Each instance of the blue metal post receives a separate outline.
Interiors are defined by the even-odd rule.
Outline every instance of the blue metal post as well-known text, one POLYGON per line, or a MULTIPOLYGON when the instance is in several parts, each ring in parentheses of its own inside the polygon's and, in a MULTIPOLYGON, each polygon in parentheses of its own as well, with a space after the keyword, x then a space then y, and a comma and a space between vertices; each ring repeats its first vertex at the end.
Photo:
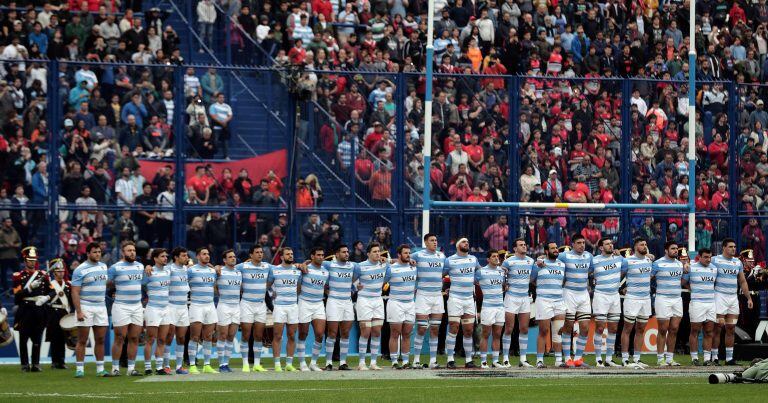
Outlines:
MULTIPOLYGON (((520 141, 519 128, 520 98, 519 93, 522 81, 520 76, 514 76, 507 80, 508 87, 507 90, 509 101, 509 112, 508 121, 509 131, 507 137, 508 164, 510 168, 510 178, 507 184, 507 193, 510 200, 519 200, 520 193, 518 180, 520 173, 520 141)), ((513 240, 518 237, 517 233, 519 218, 519 208, 515 206, 509 209, 510 216, 509 225, 508 247, 511 249, 513 240)))
MULTIPOLYGON (((621 121, 625 123, 621 127, 620 152, 620 202, 625 204, 630 202, 630 191, 632 178, 631 174, 632 168, 631 157, 631 131, 628 122, 631 122, 630 109, 630 95, 632 91, 633 84, 633 80, 621 80, 622 92, 621 115, 621 121)), ((622 210, 620 217, 619 230, 620 228, 619 243, 622 247, 630 244, 631 231, 630 224, 630 210, 622 210)))
POLYGON ((399 74, 394 78, 397 84, 395 96, 397 108, 396 109, 396 166, 392 176, 394 183, 392 199, 396 201, 395 205, 397 210, 396 215, 392 220, 392 232, 394 236, 394 245, 398 245, 402 244, 404 239, 403 234, 404 223, 406 222, 404 209, 407 202, 407 196, 404 191, 405 187, 405 178, 407 173, 405 155, 405 133, 404 129, 405 121, 404 113, 405 95, 405 82, 403 74, 399 74))
POLYGON ((48 119, 51 136, 48 146, 48 166, 47 166, 49 178, 47 220, 46 244, 44 249, 46 257, 50 260, 58 255, 58 238, 59 232, 58 201, 60 182, 60 176, 59 151, 61 132, 61 112, 62 104, 59 95, 59 83, 58 76, 59 64, 58 60, 53 59, 48 64, 48 91, 47 96, 48 112, 48 119))
POLYGON ((300 245, 299 230, 301 224, 296 213, 296 198, 295 194, 296 178, 298 174, 297 167, 298 152, 296 139, 297 131, 296 123, 298 116, 298 101, 295 96, 291 95, 289 99, 289 115, 287 121, 288 130, 286 134, 287 144, 288 184, 286 193, 289 223, 288 224, 289 232, 287 245, 291 244, 300 245))
POLYGON ((176 67, 174 70, 174 102, 175 106, 173 119, 174 137, 174 145, 175 149, 174 156, 175 165, 174 172, 174 178, 176 186, 174 190, 175 194, 173 220, 173 245, 184 245, 186 238, 186 218, 184 212, 185 196, 185 175, 184 156, 186 153, 186 127, 184 120, 184 108, 181 106, 185 105, 183 76, 186 69, 185 67, 176 67))
MULTIPOLYGON (((738 128, 737 98, 738 91, 736 83, 732 81, 727 84, 728 96, 728 101, 727 105, 728 111, 728 124, 731 129, 728 141, 728 149, 730 154, 728 160, 728 181, 729 179, 728 188, 729 192, 733 195, 737 194, 738 183, 739 175, 737 162, 737 139, 739 131, 738 128)), ((729 207, 730 223, 729 228, 731 237, 740 241, 740 237, 742 224, 739 218, 738 205, 739 207, 739 198, 735 197, 729 197, 729 207)))

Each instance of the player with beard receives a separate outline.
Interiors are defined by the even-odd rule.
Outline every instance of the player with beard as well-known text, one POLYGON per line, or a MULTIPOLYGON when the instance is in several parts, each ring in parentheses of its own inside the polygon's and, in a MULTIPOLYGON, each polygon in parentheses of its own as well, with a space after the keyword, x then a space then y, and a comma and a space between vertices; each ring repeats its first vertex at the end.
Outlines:
POLYGON ((536 284, 536 308, 539 331, 537 342, 537 368, 546 368, 543 360, 547 341, 551 338, 555 352, 556 366, 562 366, 562 341, 561 332, 565 317, 566 310, 563 298, 563 284, 565 277, 565 263, 558 259, 558 245, 554 242, 548 242, 546 248, 546 257, 540 256, 537 261, 537 267, 531 272, 531 282, 536 284))
POLYGON ((295 349, 295 335, 299 321, 299 313, 297 300, 301 287, 302 272, 294 263, 293 249, 286 247, 279 251, 282 263, 276 266, 272 266, 267 282, 267 287, 273 289, 274 298, 273 327, 273 346, 274 368, 276 372, 282 372, 282 355, 281 350, 283 330, 287 328, 287 335, 286 350, 287 354, 285 371, 297 371, 293 365, 293 356, 295 349))
POLYGON ((157 375, 171 375, 170 369, 165 366, 163 361, 166 349, 170 347, 165 345, 171 318, 169 308, 170 269, 167 265, 168 255, 165 249, 159 248, 153 250, 151 254, 154 264, 150 269, 149 274, 145 273, 143 283, 149 300, 145 309, 145 323, 147 330, 147 339, 144 347, 145 375, 152 375, 152 363, 151 356, 153 343, 157 341, 155 353, 157 375))
POLYGON ((144 309, 142 305, 142 285, 144 269, 143 265, 136 261, 136 248, 134 242, 128 241, 121 245, 123 259, 110 267, 108 271, 108 287, 115 289, 115 297, 111 312, 114 332, 114 341, 112 347, 112 376, 120 376, 119 364, 123 348, 123 343, 127 342, 128 375, 133 376, 142 376, 135 368, 135 363, 138 347, 138 339, 144 324, 144 309))
POLYGON ((480 267, 477 258, 468 254, 470 249, 468 239, 462 238, 456 242, 457 252, 446 259, 442 273, 450 276, 450 285, 447 305, 449 325, 445 343, 447 358, 447 368, 456 368, 454 357, 455 345, 460 323, 463 336, 463 344, 465 356, 465 368, 475 368, 472 358, 473 338, 476 309, 474 298, 474 290, 475 270, 480 267))
POLYGON ((650 293, 650 285, 653 260, 649 257, 647 242, 644 238, 636 238, 633 243, 633 255, 624 258, 622 264, 622 275, 626 282, 625 297, 623 303, 623 316, 624 324, 621 337, 622 355, 622 364, 626 367, 638 369, 649 367, 641 361, 641 354, 645 329, 647 323, 652 313, 650 293), (629 362, 629 342, 633 326, 635 331, 633 353, 633 362, 629 362))
POLYGON ((479 348, 481 353, 485 352, 485 357, 482 361, 481 368, 488 369, 488 354, 487 350, 488 338, 492 333, 492 364, 493 368, 501 368, 505 366, 498 362, 502 329, 505 322, 504 297, 504 290, 506 275, 505 270, 500 266, 499 252, 493 248, 487 253, 488 265, 475 271, 475 282, 481 289, 483 298, 482 303, 481 317, 482 335, 479 348))
POLYGON ((658 323, 657 362, 658 366, 680 366, 680 364, 674 361, 674 351, 678 329, 683 315, 683 306, 681 294, 682 277, 684 272, 684 264, 678 260, 678 244, 673 241, 668 241, 665 245, 665 256, 658 259, 653 263, 651 276, 656 279, 656 291, 655 310, 658 323))
POLYGON ((590 301, 589 289, 589 269, 592 263, 593 255, 585 250, 586 246, 585 238, 581 234, 577 234, 572 237, 572 251, 565 247, 564 253, 559 254, 558 259, 565 264, 565 281, 563 293, 563 298, 566 308, 565 323, 562 330, 563 348, 566 366, 585 368, 590 366, 583 362, 582 356, 586 347, 592 309, 590 301), (571 360, 571 353, 572 335, 575 321, 579 323, 579 335, 577 339, 574 357, 571 360))
POLYGON ((217 268, 217 278, 215 290, 218 294, 217 315, 217 340, 216 345, 220 373, 231 373, 232 371, 229 367, 229 360, 234 347, 234 341, 240 322, 240 307, 242 276, 240 272, 236 267, 237 259, 234 250, 230 249, 222 252, 223 266, 217 268))
POLYGON ((688 286, 691 296, 689 307, 690 325, 689 343, 692 365, 696 366, 700 365, 698 354, 698 337, 700 330, 704 332, 702 341, 703 359, 705 363, 710 361, 713 335, 716 320, 715 303, 715 282, 718 268, 711 264, 712 254, 708 248, 703 248, 698 251, 698 261, 692 264, 687 272, 683 275, 684 285, 688 286))
POLYGON ((390 289, 386 312, 387 318, 390 328, 389 349, 393 369, 410 369, 410 339, 415 319, 415 301, 414 303, 417 272, 416 267, 410 264, 410 247, 404 244, 397 247, 397 260, 388 267, 387 278, 390 289), (398 362, 398 343, 400 354, 403 358, 402 365, 398 362))
POLYGON ((105 336, 109 326, 107 309, 105 303, 106 288, 108 277, 108 270, 105 264, 100 262, 102 251, 99 243, 91 242, 86 247, 87 260, 78 266, 72 273, 71 290, 72 298, 78 322, 78 340, 75 351, 76 359, 76 378, 84 378, 84 359, 90 332, 93 330, 95 344, 93 350, 96 361, 97 376, 103 377, 109 374, 104 370, 105 336))
POLYGON ((197 250, 196 256, 199 262, 188 270, 188 278, 190 289, 189 319, 191 323, 190 328, 190 341, 188 347, 190 366, 189 373, 194 374, 199 373, 196 362, 198 348, 202 342, 204 362, 203 373, 219 373, 209 365, 212 352, 212 340, 218 319, 216 308, 214 304, 214 291, 217 278, 217 274, 214 268, 210 266, 210 252, 207 247, 202 247, 197 250))
POLYGON ((619 292, 621 279, 622 257, 614 253, 613 241, 608 238, 603 238, 598 241, 598 247, 601 253, 593 257, 590 272, 594 279, 593 309, 595 321, 595 332, 594 341, 597 367, 607 366, 612 367, 622 366, 613 362, 613 355, 619 321, 621 317, 621 300, 619 292), (603 331, 606 327, 608 331, 606 342, 606 359, 602 362, 602 339, 603 331))
POLYGON ((326 346, 326 372, 333 369, 332 357, 338 334, 340 336, 339 347, 339 370, 351 370, 346 362, 349 346, 349 336, 355 316, 353 303, 351 299, 353 279, 357 264, 349 261, 350 254, 348 246, 342 244, 337 249, 334 261, 323 261, 323 268, 329 272, 328 289, 328 297, 326 303, 326 323, 327 327, 326 346))
POLYGON ((261 245, 255 244, 249 250, 249 260, 236 266, 242 274, 242 298, 240 304, 240 324, 242 337, 241 354, 243 363, 242 372, 263 372, 267 371, 261 365, 261 352, 263 348, 263 337, 267 314, 267 307, 265 301, 266 285, 271 265, 262 261, 265 254, 261 245), (248 363, 248 347, 251 336, 253 338, 254 360, 253 368, 248 363))
POLYGON ((417 279, 415 305, 416 315, 417 333, 414 340, 414 362, 413 367, 417 369, 422 368, 420 363, 421 351, 424 338, 428 328, 430 333, 429 340, 430 368, 435 369, 439 368, 437 361, 438 337, 443 314, 445 310, 442 294, 442 276, 445 256, 442 252, 437 250, 438 246, 437 235, 429 233, 424 236, 425 249, 418 251, 412 255, 413 264, 417 267, 417 279))
POLYGON ((753 304, 743 268, 743 264, 736 256, 736 241, 730 238, 725 238, 722 243, 723 247, 723 253, 712 258, 712 262, 717 268, 717 273, 715 285, 715 306, 717 317, 717 322, 714 335, 714 343, 719 346, 721 330, 725 327, 725 353, 726 365, 738 365, 733 356, 735 327, 739 316, 739 308, 738 293, 740 288, 742 295, 746 298, 748 308, 752 310, 753 304))
POLYGON ((386 274, 388 267, 387 263, 382 262, 380 252, 380 244, 372 241, 367 248, 367 260, 358 264, 355 274, 354 281, 358 294, 355 309, 360 329, 358 349, 360 358, 358 370, 365 371, 369 370, 365 360, 368 343, 370 338, 370 370, 382 370, 377 364, 380 347, 381 328, 384 321, 384 305, 382 295, 382 291, 386 274))

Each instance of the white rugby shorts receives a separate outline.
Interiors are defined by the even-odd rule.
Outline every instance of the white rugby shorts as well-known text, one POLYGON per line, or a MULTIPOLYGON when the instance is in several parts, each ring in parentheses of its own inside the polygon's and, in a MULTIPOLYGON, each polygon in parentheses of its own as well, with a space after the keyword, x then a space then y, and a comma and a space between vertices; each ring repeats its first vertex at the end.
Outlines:
POLYGON ((362 297, 358 297, 355 307, 358 321, 368 321, 374 319, 385 319, 383 299, 380 297, 368 298, 362 297))
POLYGON ((486 326, 501 324, 505 323, 505 309, 502 307, 483 307, 480 313, 480 321, 481 325, 486 326))
POLYGON ((680 318, 683 316, 682 299, 681 297, 671 298, 656 295, 655 305, 656 317, 661 320, 666 320, 675 317, 680 318))
POLYGON ((624 312, 624 317, 630 317, 634 318, 641 317, 650 318, 652 315, 652 310, 651 301, 650 297, 640 298, 633 297, 627 296, 624 300, 623 306, 624 312))
POLYGON ((476 315, 476 308, 474 298, 463 298, 453 297, 449 296, 447 303, 447 309, 449 317, 458 317, 466 315, 476 315))
POLYGON ((339 322, 346 321, 354 321, 355 317, 354 309, 354 305, 351 299, 345 300, 341 300, 332 298, 328 298, 326 304, 326 320, 329 321, 339 322))
POLYGON ((240 305, 240 323, 266 323, 267 315, 267 307, 265 302, 254 302, 243 300, 241 300, 240 305))
POLYGON ((162 307, 147 306, 144 311, 144 316, 145 326, 150 327, 155 327, 169 325, 173 322, 171 323, 170 306, 162 307))
POLYGON ((536 320, 546 320, 554 318, 556 316, 564 315, 566 313, 565 309, 565 305, 562 299, 555 300, 542 298, 538 297, 535 302, 536 312, 536 320))
POLYGON ((407 322, 411 323, 415 322, 415 301, 404 301, 389 299, 386 305, 386 320, 390 323, 400 323, 407 322))
POLYGON ((694 323, 711 322, 716 322, 717 318, 715 304, 714 302, 708 302, 696 301, 692 300, 689 305, 689 312, 690 322, 694 323))
POLYGON ((216 308, 213 303, 202 304, 198 304, 192 303, 189 307, 189 319, 190 323, 200 322, 205 325, 215 324, 218 322, 218 318, 216 308))
POLYGON ((593 297, 592 310, 594 315, 621 314, 621 299, 619 293, 609 294, 595 292, 593 297))
POLYGON ((299 324, 299 313, 298 304, 292 304, 290 305, 275 305, 273 313, 273 323, 292 324, 299 324))
POLYGON ((325 308, 322 301, 312 302, 301 299, 300 298, 298 302, 299 312, 299 323, 308 323, 312 321, 317 319, 322 320, 326 320, 326 315, 325 308))
POLYGON ((563 289, 563 298, 565 305, 567 315, 568 314, 576 315, 578 313, 584 313, 588 314, 592 313, 592 307, 590 303, 590 297, 588 291, 576 291, 567 289, 563 289))
POLYGON ((109 325, 109 321, 107 309, 105 305, 97 305, 81 304, 81 311, 84 317, 84 321, 78 321, 78 327, 91 327, 95 326, 100 327, 105 327, 109 325))
POLYGON ((173 305, 173 304, 168 307, 170 318, 171 324, 177 327, 187 327, 190 325, 189 314, 189 310, 187 305, 173 305))
POLYGON ((217 307, 216 311, 217 319, 217 326, 228 326, 232 324, 240 324, 240 308, 239 304, 228 304, 220 302, 217 307))
POLYGON ((504 299, 504 311, 508 313, 515 314, 530 313, 531 307, 530 297, 516 297, 506 296, 504 299))
POLYGON ((415 301, 415 309, 417 315, 427 315, 438 314, 442 315, 445 311, 443 298, 441 294, 429 295, 430 294, 421 293, 417 291, 415 301))
POLYGON ((144 307, 140 304, 126 304, 115 302, 112 307, 112 319, 113 327, 119 327, 129 325, 144 326, 144 307))
POLYGON ((715 307, 717 315, 739 315, 740 311, 738 297, 736 294, 729 295, 716 292, 715 295, 715 307))

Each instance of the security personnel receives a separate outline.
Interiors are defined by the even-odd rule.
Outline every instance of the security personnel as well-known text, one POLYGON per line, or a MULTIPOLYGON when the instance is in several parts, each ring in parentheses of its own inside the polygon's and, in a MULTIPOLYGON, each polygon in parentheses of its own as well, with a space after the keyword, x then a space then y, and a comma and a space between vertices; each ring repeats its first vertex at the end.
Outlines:
POLYGON ((22 250, 22 257, 24 261, 24 269, 13 274, 13 288, 17 310, 14 322, 14 327, 20 334, 19 351, 22 372, 41 372, 39 364, 42 334, 46 323, 46 309, 44 305, 51 299, 48 295, 50 288, 49 278, 46 272, 37 270, 38 262, 38 253, 35 247, 27 247, 22 250), (27 346, 28 340, 32 341, 32 365, 30 368, 27 346))
POLYGON ((59 324, 62 317, 72 312, 71 287, 70 283, 65 277, 66 274, 63 260, 59 258, 54 258, 49 263, 49 271, 53 274, 54 278, 50 282, 50 287, 48 295, 50 298, 50 303, 48 306, 48 318, 46 338, 50 345, 50 353, 53 369, 66 369, 65 360, 65 351, 66 341, 69 335, 63 331, 59 324))

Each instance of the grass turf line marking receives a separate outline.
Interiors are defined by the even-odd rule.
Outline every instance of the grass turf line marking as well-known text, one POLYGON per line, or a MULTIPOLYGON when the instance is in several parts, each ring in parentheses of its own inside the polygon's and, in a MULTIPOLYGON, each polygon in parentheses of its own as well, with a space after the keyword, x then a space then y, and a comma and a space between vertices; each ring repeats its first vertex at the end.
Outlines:
MULTIPOLYGON (((19 392, 0 392, 0 396, 17 397, 62 397, 104 399, 115 399, 132 396, 151 396, 168 395, 189 394, 191 391, 153 391, 151 392, 112 392, 108 394, 73 394, 51 393, 19 392)), ((325 392, 358 391, 392 390, 392 387, 340 387, 338 388, 295 388, 273 389, 257 389, 197 390, 192 393, 217 394, 265 393, 308 392, 325 392)), ((520 387, 545 387, 560 386, 564 387, 593 386, 602 386, 594 382, 585 382, 583 383, 548 383, 526 384, 513 384, 454 385, 432 386, 398 386, 397 389, 443 389, 447 388, 456 389, 507 388, 511 386, 520 387)), ((680 382, 647 384, 652 386, 667 385, 700 385, 705 383, 704 379, 700 382, 680 382)), ((604 385, 619 386, 613 382, 604 385)))

